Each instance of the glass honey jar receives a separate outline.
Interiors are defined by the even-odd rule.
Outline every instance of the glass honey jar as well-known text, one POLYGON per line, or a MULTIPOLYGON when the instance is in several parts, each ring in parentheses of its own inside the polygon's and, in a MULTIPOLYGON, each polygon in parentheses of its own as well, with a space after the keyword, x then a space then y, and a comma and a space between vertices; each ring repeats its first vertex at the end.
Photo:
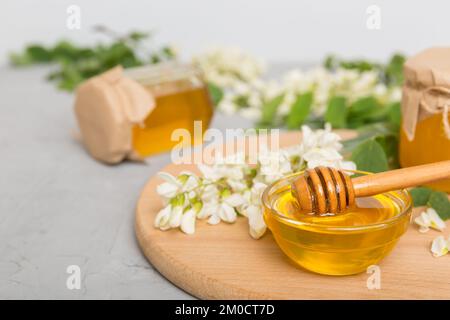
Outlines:
POLYGON ((76 96, 74 109, 81 133, 83 142, 88 152, 97 160, 110 164, 115 164, 125 160, 140 160, 151 155, 169 150, 176 145, 182 144, 183 146, 202 142, 204 133, 210 123, 213 112, 213 108, 205 82, 199 69, 191 65, 174 62, 128 69, 118 66, 104 73, 91 78, 80 84, 76 91, 76 96), (179 141, 180 137, 187 140, 186 136, 190 137, 189 141, 179 141), (177 129, 182 129, 181 134, 175 134, 177 129), (200 130, 194 124, 201 123, 200 130))
POLYGON ((155 98, 155 107, 141 124, 133 125, 132 142, 134 151, 140 156, 144 157, 171 149, 180 142, 172 139, 172 134, 175 130, 180 128, 188 130, 192 139, 192 143, 197 143, 202 141, 194 141, 194 137, 201 138, 204 132, 209 126, 213 112, 213 108, 206 85, 201 72, 198 68, 191 65, 174 62, 170 62, 157 65, 126 69, 124 75, 134 80, 143 86, 155 98), (202 133, 200 137, 194 133, 194 121, 201 121, 202 133))
MULTIPOLYGON (((450 48, 430 48, 407 60, 404 67, 405 82, 403 87, 402 104, 402 128, 400 133, 399 158, 401 166, 406 167, 446 160, 450 160, 450 71, 450 48)), ((429 187, 450 193, 450 178, 429 185, 429 187)))

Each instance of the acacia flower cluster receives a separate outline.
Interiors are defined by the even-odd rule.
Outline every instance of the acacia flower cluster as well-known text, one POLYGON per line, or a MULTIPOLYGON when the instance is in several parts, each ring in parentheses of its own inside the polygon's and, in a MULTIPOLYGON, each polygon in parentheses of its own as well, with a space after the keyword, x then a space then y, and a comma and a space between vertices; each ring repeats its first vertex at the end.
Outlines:
POLYGON ((269 184, 286 175, 308 168, 312 168, 321 165, 350 170, 356 169, 355 164, 349 161, 345 161, 339 152, 342 147, 339 136, 331 131, 331 126, 326 125, 325 129, 313 131, 307 126, 302 127, 303 138, 301 143, 292 147, 275 151, 262 147, 259 151, 257 157, 257 165, 249 166, 243 153, 239 153, 215 159, 215 164, 211 166, 203 165, 198 165, 201 177, 191 172, 182 172, 176 177, 164 172, 159 173, 160 177, 166 181, 157 187, 157 191, 164 201, 164 207, 157 215, 154 222, 154 226, 162 230, 177 228, 188 234, 194 234, 196 219, 206 219, 208 224, 214 225, 221 222, 234 223, 239 215, 248 218, 250 236, 256 239, 260 238, 266 231, 266 226, 262 216, 261 196, 263 191, 269 184))
POLYGON ((207 81, 223 89, 223 96, 218 105, 218 109, 226 114, 232 114, 237 113, 252 120, 256 121, 261 119, 263 106, 276 97, 281 96, 281 101, 278 107, 275 121, 282 118, 288 114, 295 102, 298 95, 309 92, 313 93, 312 115, 317 116, 323 116, 330 98, 336 96, 345 97, 350 104, 360 98, 368 96, 372 96, 384 104, 400 101, 401 95, 400 87, 396 86, 388 87, 379 80, 379 74, 375 71, 360 71, 341 68, 331 71, 323 67, 319 67, 308 70, 294 69, 288 72, 279 80, 272 80, 268 81, 264 79, 265 62, 235 47, 214 47, 194 57, 193 62, 203 70, 207 81))
POLYGON ((298 95, 311 92, 313 96, 312 111, 313 116, 323 116, 330 98, 336 96, 345 97, 350 104, 360 98, 368 96, 372 96, 384 104, 401 101, 401 89, 397 86, 388 87, 379 80, 379 74, 375 71, 360 71, 341 68, 331 71, 323 67, 317 67, 309 70, 293 69, 286 73, 281 79, 268 81, 264 79, 265 63, 260 59, 252 56, 235 47, 216 47, 194 57, 192 61, 203 70, 207 81, 214 84, 223 90, 223 96, 217 108, 228 115, 236 113, 255 121, 261 119, 263 106, 276 97, 281 96, 282 98, 277 110, 275 121, 289 114, 298 95))

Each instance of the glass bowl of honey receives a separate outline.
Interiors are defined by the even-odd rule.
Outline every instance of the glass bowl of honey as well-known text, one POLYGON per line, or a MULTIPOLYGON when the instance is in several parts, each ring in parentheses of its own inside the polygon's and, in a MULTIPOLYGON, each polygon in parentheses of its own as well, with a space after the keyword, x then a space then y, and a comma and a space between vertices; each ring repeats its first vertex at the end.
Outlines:
MULTIPOLYGON (((374 196, 357 198, 355 205, 342 213, 317 215, 299 210, 295 199, 291 193, 291 183, 304 172, 300 172, 284 177, 267 187, 262 196, 265 221, 279 247, 294 263, 303 268, 320 274, 331 275, 350 275, 365 272, 369 266, 376 264, 392 250, 400 238, 406 231, 410 223, 412 208, 412 200, 407 190, 398 190, 381 194, 374 196)), ((358 171, 345 171, 349 174, 365 175, 370 173, 358 171)))

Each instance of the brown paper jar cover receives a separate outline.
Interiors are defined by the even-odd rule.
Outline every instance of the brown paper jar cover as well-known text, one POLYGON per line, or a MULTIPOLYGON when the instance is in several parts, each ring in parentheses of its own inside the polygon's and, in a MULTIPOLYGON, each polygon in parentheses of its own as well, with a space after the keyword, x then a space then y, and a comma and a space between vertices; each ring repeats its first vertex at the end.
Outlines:
POLYGON ((91 155, 96 159, 109 164, 115 164, 127 159, 138 160, 139 158, 133 150, 132 145, 132 127, 143 122, 155 106, 154 98, 145 88, 135 81, 123 76, 123 68, 119 66, 104 73, 89 79, 80 85, 77 89, 74 109, 84 144, 91 155))
POLYGON ((404 73, 405 81, 402 90, 402 107, 403 129, 407 137, 411 142, 414 138, 415 130, 418 122, 438 113, 442 113, 444 129, 447 138, 450 139, 450 128, 448 125, 448 113, 450 106, 450 48, 442 47, 435 47, 423 51, 407 60, 404 66, 404 73))
MULTIPOLYGON (((402 98, 402 129, 399 138, 399 162, 402 167, 406 167, 446 160, 450 160, 450 131, 449 120, 450 94, 450 48, 430 48, 408 59, 404 66, 404 73, 405 79, 402 98)), ((427 186, 441 191, 450 192, 450 178, 427 184, 427 186)))

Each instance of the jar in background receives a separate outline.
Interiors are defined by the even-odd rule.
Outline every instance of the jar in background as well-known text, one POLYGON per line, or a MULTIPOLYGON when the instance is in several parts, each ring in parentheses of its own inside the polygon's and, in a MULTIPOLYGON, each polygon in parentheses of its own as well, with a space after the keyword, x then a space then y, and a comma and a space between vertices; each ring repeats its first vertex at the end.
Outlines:
MULTIPOLYGON (((402 127, 400 134, 399 159, 402 167, 406 167, 446 160, 450 160, 450 48, 430 48, 407 60, 404 67, 404 75, 405 79, 402 98, 402 127)), ((450 178, 429 185, 430 187, 450 193, 450 178)))
POLYGON ((212 116, 213 110, 206 84, 204 83, 201 72, 193 66, 173 62, 124 70, 121 66, 117 66, 103 73, 86 80, 77 87, 74 109, 83 142, 88 152, 97 160, 110 164, 116 164, 128 159, 141 161, 144 157, 157 153, 169 150, 180 143, 184 146, 202 142, 204 132, 208 127, 212 116), (178 139, 182 137, 184 141, 172 141, 172 133, 177 129, 183 129, 178 139), (201 129, 194 128, 194 121, 201 121, 201 129), (186 141, 188 132, 190 140, 186 141))
POLYGON ((155 65, 133 68, 124 70, 124 75, 139 83, 152 94, 155 100, 155 107, 146 118, 142 124, 133 126, 132 139, 133 149, 139 156, 143 157, 169 150, 181 141, 172 141, 171 137, 174 130, 182 128, 186 129, 190 132, 192 144, 202 141, 194 141, 194 137, 201 139, 205 130, 209 127, 213 112, 213 108, 206 85, 200 70, 192 65, 170 62, 155 65), (202 133, 200 137, 194 134, 194 121, 202 121, 202 133))

